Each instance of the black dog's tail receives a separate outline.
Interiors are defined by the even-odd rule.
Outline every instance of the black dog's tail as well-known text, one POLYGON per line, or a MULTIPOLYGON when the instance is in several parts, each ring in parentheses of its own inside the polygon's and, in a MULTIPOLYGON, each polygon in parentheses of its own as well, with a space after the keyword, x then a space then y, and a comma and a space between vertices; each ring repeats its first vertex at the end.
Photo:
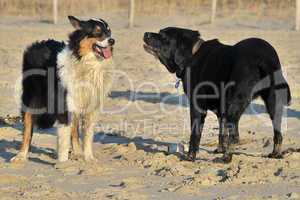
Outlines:
MULTIPOLYGON (((290 87, 289 86, 283 74, 280 63, 279 62, 274 66, 278 66, 275 68, 274 67, 272 72, 270 68, 269 67, 269 71, 263 70, 264 67, 261 67, 261 74, 265 77, 267 81, 265 82, 267 87, 263 90, 264 92, 262 93, 266 92, 269 94, 274 93, 278 95, 279 95, 280 101, 281 101, 283 105, 289 106, 290 105, 292 100, 290 87)), ((273 66, 275 65, 270 65, 273 66)))
POLYGON ((280 62, 279 57, 274 47, 265 41, 260 40, 259 44, 261 49, 261 54, 264 55, 264 59, 260 62, 259 67, 261 78, 265 78, 269 79, 268 83, 266 84, 270 87, 267 87, 268 93, 270 94, 274 92, 278 95, 279 95, 280 100, 283 104, 287 106, 291 104, 292 99, 291 95, 291 91, 289 86, 284 76, 283 75, 282 67, 280 62))

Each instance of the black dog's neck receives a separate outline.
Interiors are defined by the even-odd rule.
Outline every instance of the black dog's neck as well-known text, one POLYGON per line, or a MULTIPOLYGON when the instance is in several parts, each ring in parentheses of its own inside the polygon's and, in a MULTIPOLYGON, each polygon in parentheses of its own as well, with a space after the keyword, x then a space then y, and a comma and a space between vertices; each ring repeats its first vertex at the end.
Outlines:
POLYGON ((192 61, 195 55, 197 55, 200 50, 201 47, 204 42, 205 44, 205 40, 201 39, 203 38, 197 38, 199 39, 195 42, 193 47, 192 48, 192 53, 191 57, 188 58, 182 63, 177 64, 177 69, 175 73, 177 78, 181 79, 183 82, 183 80, 185 76, 186 69, 188 66, 192 61))
POLYGON ((185 74, 185 68, 181 69, 178 69, 175 73, 177 78, 182 79, 183 79, 183 78, 185 74))

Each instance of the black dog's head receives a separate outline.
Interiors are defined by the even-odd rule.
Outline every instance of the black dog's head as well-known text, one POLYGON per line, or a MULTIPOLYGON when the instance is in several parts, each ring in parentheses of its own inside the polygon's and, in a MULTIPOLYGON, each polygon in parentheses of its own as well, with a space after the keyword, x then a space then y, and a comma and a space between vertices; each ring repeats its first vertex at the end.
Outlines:
POLYGON ((159 59, 162 64, 166 66, 166 67, 170 73, 174 73, 180 69, 185 60, 191 57, 196 52, 197 48, 197 42, 199 41, 200 33, 197 31, 179 28, 169 27, 159 31, 159 33, 154 33, 146 32, 144 35, 144 43, 145 41, 144 47, 147 52, 153 55, 159 59))
POLYGON ((76 30, 69 35, 69 47, 73 52, 74 55, 79 59, 84 56, 92 52, 96 57, 104 59, 108 59, 112 57, 113 46, 115 41, 111 36, 111 30, 108 24, 104 20, 100 19, 91 19, 86 21, 80 20, 72 16, 68 16, 69 20, 72 25, 76 30))

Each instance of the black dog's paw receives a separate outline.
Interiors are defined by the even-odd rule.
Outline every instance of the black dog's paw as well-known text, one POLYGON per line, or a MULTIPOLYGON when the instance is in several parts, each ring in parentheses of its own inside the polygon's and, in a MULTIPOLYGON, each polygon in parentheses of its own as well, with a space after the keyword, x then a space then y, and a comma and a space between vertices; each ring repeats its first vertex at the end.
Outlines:
POLYGON ((221 147, 222 146, 218 146, 218 148, 213 151, 214 154, 218 154, 225 153, 225 148, 221 147))
POLYGON ((234 136, 229 138, 231 144, 239 144, 240 142, 239 136, 234 136))
POLYGON ((230 163, 232 160, 232 154, 224 154, 222 158, 223 162, 226 163, 230 163))
POLYGON ((187 156, 187 160, 193 162, 195 162, 196 158, 196 152, 192 152, 190 151, 187 156))
POLYGON ((282 153, 277 152, 273 152, 267 156, 268 158, 277 159, 283 159, 284 158, 282 154, 282 153))
POLYGON ((226 164, 230 163, 232 160, 232 154, 228 154, 226 153, 220 158, 216 158, 212 161, 216 163, 226 164))

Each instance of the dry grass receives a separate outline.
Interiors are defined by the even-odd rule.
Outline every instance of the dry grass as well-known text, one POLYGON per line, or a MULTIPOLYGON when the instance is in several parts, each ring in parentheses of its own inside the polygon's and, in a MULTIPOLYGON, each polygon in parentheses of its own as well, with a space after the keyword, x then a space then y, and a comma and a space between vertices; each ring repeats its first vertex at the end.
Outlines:
MULTIPOLYGON (((280 18, 284 18, 293 16, 295 5, 295 0, 219 0, 218 9, 218 14, 227 16, 244 13, 260 16, 264 16, 273 15, 280 18)), ((209 11, 211 0, 136 0, 136 11, 138 15, 168 15, 181 13, 182 14, 197 14, 202 11, 209 11)), ((92 13, 107 12, 127 12, 129 0, 87 0, 83 1, 79 0, 59 0, 59 15, 64 16, 69 14, 80 15, 87 15, 92 13)), ((35 16, 40 17, 51 16, 52 8, 52 0, 0 0, 0 15, 10 15, 35 16)))

